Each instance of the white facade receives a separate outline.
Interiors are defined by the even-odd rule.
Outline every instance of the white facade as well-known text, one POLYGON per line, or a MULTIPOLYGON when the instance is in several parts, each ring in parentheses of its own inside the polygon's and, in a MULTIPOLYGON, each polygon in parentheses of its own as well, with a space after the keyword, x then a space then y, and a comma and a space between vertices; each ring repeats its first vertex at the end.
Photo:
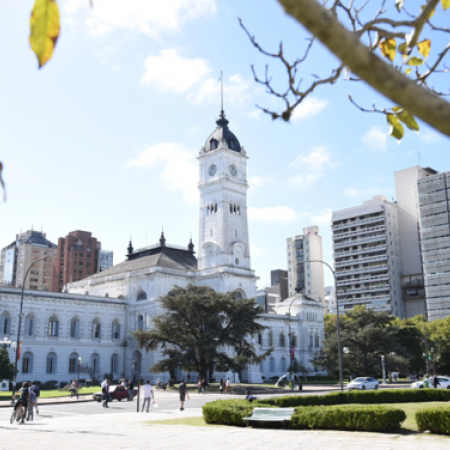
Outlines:
POLYGON ((373 309, 379 311, 386 311, 398 317, 405 317, 405 308, 401 293, 400 275, 401 271, 401 256, 398 219, 398 209, 396 204, 388 202, 384 196, 375 196, 372 200, 366 201, 360 206, 333 212, 332 221, 334 260, 337 282, 337 302, 340 310, 350 309, 357 305, 366 305, 368 309, 373 309))
MULTIPOLYGON (((18 374, 18 381, 26 379, 68 381, 74 374, 73 359, 79 355, 89 364, 96 363, 103 373, 113 372, 114 378, 137 376, 132 370, 132 359, 141 359, 143 377, 168 379, 168 374, 148 375, 147 370, 161 358, 160 352, 141 353, 130 333, 139 329, 151 329, 153 317, 163 313, 159 299, 175 286, 197 285, 208 286, 220 292, 238 290, 243 298, 255 297, 257 278, 251 268, 247 216, 247 203, 246 152, 228 128, 228 123, 222 112, 217 128, 208 139, 199 156, 200 176, 199 260, 195 259, 192 242, 185 248, 167 245, 162 234, 159 244, 135 251, 130 243, 128 260, 90 277, 67 285, 68 293, 32 292, 27 290, 24 302, 25 317, 34 317, 33 325, 25 320, 22 353, 32 371, 18 374)), ((310 360, 320 348, 323 337, 323 307, 320 303, 296 298, 290 321, 282 307, 277 314, 263 314, 259 321, 268 328, 262 335, 254 338, 257 349, 263 351, 268 347, 275 347, 272 354, 262 365, 249 367, 243 374, 246 382, 261 382, 263 377, 282 376, 289 364, 290 351, 287 339, 279 336, 295 335, 294 356, 304 365, 313 369, 310 360)), ((0 288, 0 340, 7 337, 14 341, 17 331, 17 307, 20 294, 17 289, 0 288)), ((231 373, 217 373, 216 377, 232 377, 231 373)), ((288 306, 293 298, 281 302, 288 306)))

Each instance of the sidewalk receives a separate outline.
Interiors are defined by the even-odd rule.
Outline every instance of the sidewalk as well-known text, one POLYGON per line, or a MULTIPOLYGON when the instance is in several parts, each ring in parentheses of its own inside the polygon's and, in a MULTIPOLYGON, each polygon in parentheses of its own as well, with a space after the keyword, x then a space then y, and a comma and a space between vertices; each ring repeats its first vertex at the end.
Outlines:
MULTIPOLYGON (((67 403, 88 402, 93 401, 93 394, 86 394, 84 395, 79 395, 79 398, 67 396, 59 397, 43 398, 39 398, 38 405, 44 405, 42 404, 49 405, 67 403)), ((0 401, 0 408, 11 407, 11 401, 0 401)))

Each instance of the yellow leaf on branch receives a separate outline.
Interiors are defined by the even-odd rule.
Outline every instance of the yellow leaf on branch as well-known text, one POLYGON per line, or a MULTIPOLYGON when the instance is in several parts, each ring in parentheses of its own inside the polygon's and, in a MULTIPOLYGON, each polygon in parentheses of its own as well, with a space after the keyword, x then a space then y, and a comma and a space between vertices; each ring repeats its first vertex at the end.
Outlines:
POLYGON ((444 10, 446 10, 450 8, 450 0, 441 0, 441 3, 444 10))
POLYGON ((394 38, 390 38, 383 41, 379 44, 382 54, 392 62, 395 58, 396 50, 396 42, 394 38))
POLYGON ((35 0, 34 6, 31 14, 30 25, 30 35, 29 39, 30 45, 37 57, 39 62, 39 68, 45 65, 51 58, 60 32, 60 20, 59 9, 56 0, 35 0))
POLYGON ((390 127, 389 134, 393 137, 397 139, 399 142, 403 137, 404 133, 404 129, 397 117, 391 114, 389 114, 385 116, 390 127))
POLYGON ((418 42, 417 45, 420 54, 425 58, 427 58, 430 52, 431 46, 431 40, 428 40, 428 39, 421 42, 418 42))

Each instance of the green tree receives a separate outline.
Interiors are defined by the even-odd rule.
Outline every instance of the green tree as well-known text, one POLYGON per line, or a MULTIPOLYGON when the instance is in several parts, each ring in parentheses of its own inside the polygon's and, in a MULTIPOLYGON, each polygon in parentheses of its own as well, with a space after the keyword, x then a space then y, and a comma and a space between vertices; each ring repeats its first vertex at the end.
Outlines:
POLYGON ((215 369, 221 371, 231 370, 240 374, 248 364, 258 364, 270 354, 272 349, 258 356, 251 339, 267 328, 256 322, 259 313, 255 299, 236 299, 237 292, 218 293, 210 288, 190 285, 186 287, 176 287, 167 295, 159 299, 165 312, 153 319, 153 328, 148 331, 139 330, 133 334, 140 347, 148 351, 161 350, 164 358, 149 369, 154 373, 166 371, 172 372, 175 365, 186 371, 196 371, 204 378, 215 369))
POLYGON ((12 380, 14 377, 14 365, 10 363, 8 352, 5 348, 0 348, 0 380, 12 380))
MULTIPOLYGON (((399 338, 399 327, 395 322, 394 318, 386 313, 368 310, 363 306, 358 306, 340 317, 342 347, 348 347, 349 353, 344 355, 343 362, 344 370, 348 373, 354 373, 360 376, 376 376, 381 374, 381 356, 385 355, 387 370, 396 370, 404 373, 409 371, 409 360, 411 356, 399 338)), ((338 375, 338 356, 337 323, 336 315, 326 315, 325 338, 322 354, 313 359, 313 365, 334 375, 338 375)))

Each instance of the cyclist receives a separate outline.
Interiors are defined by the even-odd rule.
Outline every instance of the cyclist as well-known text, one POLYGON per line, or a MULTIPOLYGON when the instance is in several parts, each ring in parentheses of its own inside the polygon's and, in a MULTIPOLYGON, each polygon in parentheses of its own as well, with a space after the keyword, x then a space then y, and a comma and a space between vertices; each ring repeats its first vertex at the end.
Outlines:
POLYGON ((22 424, 24 424, 24 420, 26 415, 26 413, 28 406, 28 401, 30 393, 29 390, 29 384, 26 382, 24 382, 21 389, 19 389, 16 393, 13 398, 15 398, 20 395, 20 399, 16 403, 14 407, 15 412, 17 413, 18 408, 22 408, 22 424))

